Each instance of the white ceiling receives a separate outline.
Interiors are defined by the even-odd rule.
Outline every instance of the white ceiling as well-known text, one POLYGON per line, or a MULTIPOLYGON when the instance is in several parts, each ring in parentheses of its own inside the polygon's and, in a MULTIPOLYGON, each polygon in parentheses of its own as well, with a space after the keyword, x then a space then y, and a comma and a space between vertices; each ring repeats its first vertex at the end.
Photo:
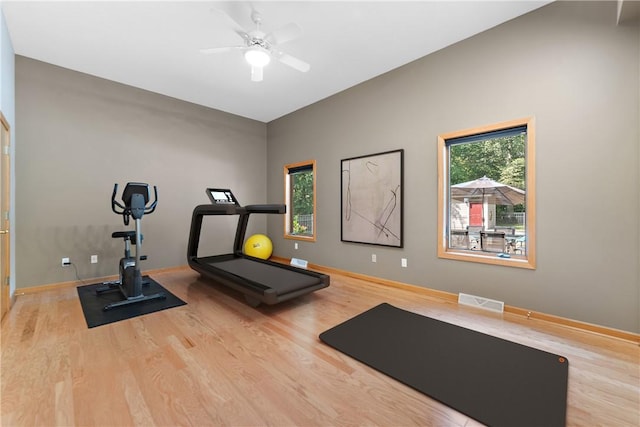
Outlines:
POLYGON ((550 0, 531 1, 515 0, 487 1, 258 1, 251 2, 139 1, 47 1, 41 2, 4 0, 2 7, 14 49, 16 54, 264 122, 268 122, 549 3, 550 0), (199 49, 242 44, 242 40, 231 28, 220 9, 249 31, 254 28, 250 16, 252 8, 262 14, 264 31, 268 33, 293 21, 304 29, 301 37, 281 45, 280 49, 311 64, 310 72, 302 73, 274 60, 265 68, 263 82, 251 82, 249 68, 240 51, 203 55, 199 49))

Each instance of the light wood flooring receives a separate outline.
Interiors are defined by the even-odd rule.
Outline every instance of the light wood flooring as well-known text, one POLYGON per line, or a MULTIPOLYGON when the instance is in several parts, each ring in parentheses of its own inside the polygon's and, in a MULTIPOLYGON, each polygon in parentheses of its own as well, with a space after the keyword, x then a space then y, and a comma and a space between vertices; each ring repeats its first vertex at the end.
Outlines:
POLYGON ((151 276, 189 304, 183 306, 91 329, 86 326, 75 287, 69 287, 20 296, 2 324, 0 420, 3 426, 181 426, 347 426, 364 425, 397 426, 475 426, 479 423, 319 342, 318 334, 382 302, 425 315, 567 357, 570 361, 567 426, 640 426, 640 349, 638 344, 515 315, 491 313, 440 300, 406 289, 400 289, 334 274, 329 288, 274 306, 249 307, 238 293, 215 284, 187 268, 151 276))

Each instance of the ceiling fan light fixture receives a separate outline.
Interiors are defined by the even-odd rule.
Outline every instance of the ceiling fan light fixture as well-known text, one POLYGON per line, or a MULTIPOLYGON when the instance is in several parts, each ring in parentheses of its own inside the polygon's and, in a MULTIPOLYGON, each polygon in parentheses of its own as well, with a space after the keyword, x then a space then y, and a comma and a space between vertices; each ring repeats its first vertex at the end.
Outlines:
POLYGON ((251 67, 251 80, 255 82, 263 81, 263 68, 269 64, 272 58, 279 62, 296 70, 302 72, 307 72, 310 68, 309 64, 297 58, 279 50, 278 45, 295 39, 301 35, 302 30, 296 23, 290 23, 267 34, 260 30, 262 18, 258 12, 254 10, 251 15, 251 19, 256 25, 256 29, 252 31, 244 31, 240 25, 227 14, 220 10, 230 24, 234 32, 241 37, 244 43, 241 45, 209 48, 200 50, 202 54, 219 53, 240 50, 244 55, 246 61, 251 67))
POLYGON ((258 67, 252 66, 251 69, 251 80, 255 82, 259 82, 263 80, 263 67, 258 67))
POLYGON ((246 60, 252 67, 256 67, 261 68, 269 64, 271 58, 268 52, 261 48, 254 47, 247 50, 244 54, 246 60))

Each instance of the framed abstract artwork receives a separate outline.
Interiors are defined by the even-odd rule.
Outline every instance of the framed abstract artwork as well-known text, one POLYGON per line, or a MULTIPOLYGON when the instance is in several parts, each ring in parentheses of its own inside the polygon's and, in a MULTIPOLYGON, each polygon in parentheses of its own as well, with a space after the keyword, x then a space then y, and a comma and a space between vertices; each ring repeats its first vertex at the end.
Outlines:
POLYGON ((341 160, 341 241, 403 248, 403 161, 404 149, 385 152, 346 159, 341 160))

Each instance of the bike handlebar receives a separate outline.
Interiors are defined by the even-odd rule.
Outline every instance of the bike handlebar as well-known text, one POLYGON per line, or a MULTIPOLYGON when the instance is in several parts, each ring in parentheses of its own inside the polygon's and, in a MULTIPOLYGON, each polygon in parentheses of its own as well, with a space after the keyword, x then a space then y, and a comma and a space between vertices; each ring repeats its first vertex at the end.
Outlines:
MULTIPOLYGON (((117 214, 123 216, 123 220, 125 225, 129 225, 129 221, 131 214, 132 216, 131 206, 129 205, 123 200, 124 205, 117 201, 116 197, 118 189, 118 184, 115 182, 111 200, 112 211, 117 214), (117 211, 119 207, 120 211, 117 211)), ((147 206, 145 205, 143 214, 149 214, 154 212, 157 206, 158 198, 157 188, 154 184, 154 199, 152 203, 147 206)), ((147 194, 145 198, 146 199, 149 195, 147 194)), ((126 185, 133 184, 134 183, 129 183, 126 185)), ((124 200, 124 191, 123 193, 123 198, 124 200)), ((147 184, 141 184, 144 185, 149 185, 147 184)), ((125 190, 126 193, 126 187, 125 190)))

